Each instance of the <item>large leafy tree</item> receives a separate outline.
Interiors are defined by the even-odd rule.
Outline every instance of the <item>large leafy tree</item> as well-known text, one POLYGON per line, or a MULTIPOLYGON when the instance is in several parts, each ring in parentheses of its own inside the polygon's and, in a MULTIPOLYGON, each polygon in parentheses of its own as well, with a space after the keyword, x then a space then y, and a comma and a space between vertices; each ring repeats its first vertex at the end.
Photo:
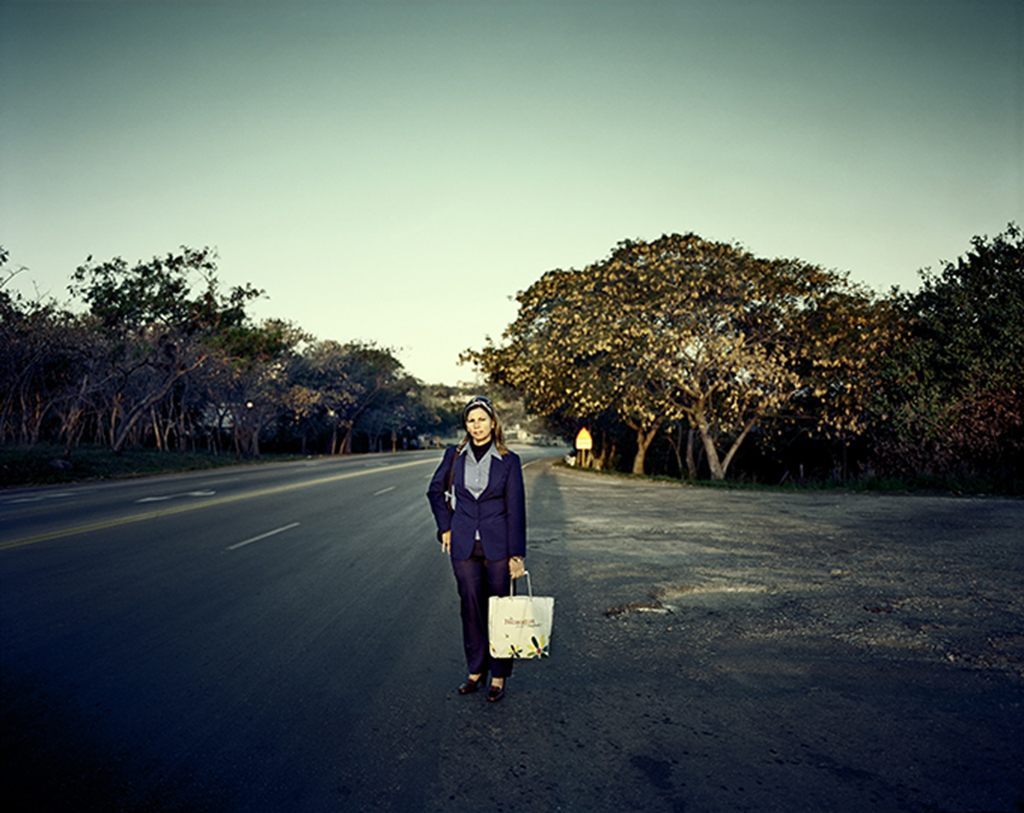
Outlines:
POLYGON ((109 342, 111 374, 106 391, 110 443, 114 451, 121 452, 135 427, 172 389, 182 377, 201 367, 210 357, 227 331, 241 327, 246 321, 245 305, 263 293, 247 285, 234 287, 226 295, 220 291, 213 250, 184 248, 180 252, 130 266, 120 257, 94 265, 90 259, 75 271, 69 291, 85 302, 100 331, 109 342))
MULTIPOLYGON (((820 398, 848 391, 870 348, 884 337, 870 293, 850 283, 846 277, 796 260, 763 260, 734 245, 707 241, 692 233, 667 235, 653 242, 624 241, 604 260, 581 270, 551 270, 518 297, 521 310, 504 334, 504 344, 466 353, 494 382, 522 388, 536 411, 587 417, 613 410, 636 434, 637 453, 631 470, 643 473, 645 453, 661 427, 669 420, 686 417, 704 447, 713 479, 723 479, 737 450, 759 420, 782 413, 798 393, 815 394, 820 398)), ((838 418, 841 410, 819 413, 838 418)))
POLYGON ((260 453, 260 439, 263 432, 290 411, 294 403, 292 373, 298 347, 310 338, 305 332, 285 320, 270 319, 257 326, 245 322, 220 330, 213 343, 215 350, 205 367, 202 377, 206 384, 207 399, 223 414, 230 417, 236 452, 257 457, 260 453))
POLYGON ((68 447, 77 440, 89 391, 102 373, 97 374, 95 358, 103 353, 103 344, 82 319, 57 307, 52 301, 30 301, 4 290, 7 284, 22 268, 3 272, 9 254, 0 246, 0 356, 0 439, 13 437, 23 444, 30 446, 38 442, 55 417, 59 428, 56 434, 68 447))
POLYGON ((366 433, 373 447, 382 433, 397 447, 398 438, 439 423, 437 411, 422 402, 422 384, 406 374, 391 351, 366 342, 316 341, 296 326, 276 319, 254 324, 246 315, 246 305, 261 293, 247 285, 223 292, 217 279, 215 257, 210 249, 188 249, 131 266, 120 258, 93 264, 91 256, 75 273, 69 290, 85 306, 85 312, 67 312, 51 302, 33 302, 9 291, 8 281, 19 272, 8 268, 9 253, 0 246, 0 442, 64 441, 67 452, 91 431, 91 438, 119 450, 153 440, 158 448, 187 448, 204 434, 212 451, 232 437, 238 454, 259 455, 264 436, 288 443, 298 439, 304 452, 308 443, 330 437, 330 450, 351 449, 354 433, 366 433))
POLYGON ((311 343, 296 360, 292 373, 293 395, 317 410, 317 414, 330 430, 331 436, 329 446, 331 454, 351 451, 352 436, 357 423, 368 410, 386 405, 396 392, 404 392, 409 386, 409 380, 400 363, 389 349, 378 347, 375 343, 354 341, 344 344, 329 340, 311 343))
POLYGON ((1008 477, 1019 476, 1024 459, 1024 234, 1013 222, 996 237, 975 236, 967 253, 954 261, 943 262, 938 271, 922 270, 920 290, 912 293, 895 291, 893 299, 905 320, 907 340, 899 345, 885 364, 886 386, 875 406, 885 419, 878 436, 879 463, 893 471, 932 474, 972 474, 1008 477))

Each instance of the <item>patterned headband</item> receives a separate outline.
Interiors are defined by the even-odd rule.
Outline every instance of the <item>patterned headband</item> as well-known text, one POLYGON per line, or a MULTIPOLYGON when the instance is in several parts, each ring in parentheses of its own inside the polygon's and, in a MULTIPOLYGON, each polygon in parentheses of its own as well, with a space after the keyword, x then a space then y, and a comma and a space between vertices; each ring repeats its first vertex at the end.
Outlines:
POLYGON ((468 402, 463 411, 463 423, 465 423, 467 416, 472 409, 481 408, 489 415, 493 421, 495 418, 495 410, 490 400, 482 396, 475 396, 468 402))

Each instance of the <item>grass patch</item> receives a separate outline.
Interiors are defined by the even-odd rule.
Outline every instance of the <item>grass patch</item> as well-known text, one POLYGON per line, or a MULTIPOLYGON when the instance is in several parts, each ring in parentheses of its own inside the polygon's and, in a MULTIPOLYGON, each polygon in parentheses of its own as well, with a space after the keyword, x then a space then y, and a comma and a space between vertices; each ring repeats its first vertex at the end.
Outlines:
POLYGON ((568 470, 582 472, 593 475, 636 480, 648 482, 662 482, 670 484, 683 486, 694 485, 700 485, 704 483, 697 483, 664 475, 642 475, 610 469, 594 469, 583 467, 571 466, 561 459, 556 465, 568 470))
POLYGON ((983 478, 967 478, 927 476, 896 478, 864 477, 848 480, 818 479, 805 479, 803 483, 788 479, 784 483, 772 484, 748 480, 724 480, 720 481, 680 479, 663 475, 641 475, 613 470, 600 470, 571 466, 561 460, 557 465, 570 470, 596 475, 654 482, 660 482, 693 487, 780 492, 849 492, 866 493, 971 496, 1024 496, 1024 481, 996 482, 983 478))
POLYGON ((90 480, 115 479, 225 467, 242 463, 252 464, 298 459, 299 455, 266 455, 259 458, 240 458, 232 454, 215 455, 207 452, 166 452, 153 449, 130 449, 117 456, 107 447, 84 446, 73 449, 69 460, 65 461, 63 447, 41 444, 33 447, 0 447, 0 487, 59 484, 90 480))
POLYGON ((1016 479, 1004 481, 996 481, 980 477, 968 477, 919 475, 899 478, 868 478, 855 490, 885 493, 923 493, 965 495, 1013 496, 1024 497, 1024 481, 1016 479))

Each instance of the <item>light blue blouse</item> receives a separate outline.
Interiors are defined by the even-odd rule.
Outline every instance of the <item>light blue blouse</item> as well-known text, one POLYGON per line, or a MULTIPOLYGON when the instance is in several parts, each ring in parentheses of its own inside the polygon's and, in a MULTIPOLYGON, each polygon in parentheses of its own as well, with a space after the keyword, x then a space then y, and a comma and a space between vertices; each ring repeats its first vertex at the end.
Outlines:
POLYGON ((492 458, 501 458, 493 441, 478 462, 475 455, 470 453, 470 444, 466 445, 460 454, 466 457, 464 473, 464 480, 465 486, 475 499, 479 499, 480 495, 486 490, 489 480, 490 463, 492 458))

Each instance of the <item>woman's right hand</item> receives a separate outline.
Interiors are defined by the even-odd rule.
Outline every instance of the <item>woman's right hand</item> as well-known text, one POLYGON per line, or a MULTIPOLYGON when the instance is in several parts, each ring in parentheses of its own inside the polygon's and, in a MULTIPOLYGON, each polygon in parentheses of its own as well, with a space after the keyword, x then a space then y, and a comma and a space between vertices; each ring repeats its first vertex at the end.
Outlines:
POLYGON ((441 542, 442 551, 445 553, 450 555, 451 549, 451 530, 443 532, 441 542))

